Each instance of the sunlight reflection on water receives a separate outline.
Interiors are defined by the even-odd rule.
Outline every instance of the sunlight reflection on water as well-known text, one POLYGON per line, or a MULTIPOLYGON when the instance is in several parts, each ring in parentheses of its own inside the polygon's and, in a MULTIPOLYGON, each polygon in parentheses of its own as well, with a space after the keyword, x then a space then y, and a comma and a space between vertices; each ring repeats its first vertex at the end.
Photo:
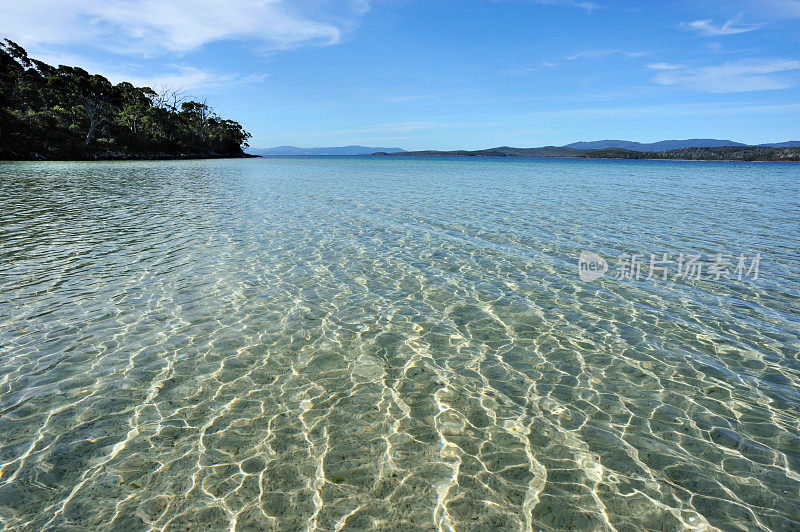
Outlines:
POLYGON ((347 157, 167 162, 0 164, 0 524, 9 529, 222 529, 452 528, 657 530, 723 528, 788 530, 800 528, 800 440, 799 411, 800 165, 631 161, 392 158, 347 157), (764 257, 757 282, 578 280, 577 260, 584 249, 612 258, 622 253, 759 253, 764 257))

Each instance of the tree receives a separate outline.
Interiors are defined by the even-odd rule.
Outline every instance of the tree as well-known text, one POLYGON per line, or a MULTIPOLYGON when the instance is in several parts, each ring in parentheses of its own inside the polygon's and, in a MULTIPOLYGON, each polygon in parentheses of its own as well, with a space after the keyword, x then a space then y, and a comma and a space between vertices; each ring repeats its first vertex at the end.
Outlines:
POLYGON ((144 116, 146 115, 147 111, 156 95, 154 90, 147 88, 138 89, 128 82, 122 82, 116 86, 117 96, 121 99, 121 104, 118 112, 120 121, 128 127, 133 135, 137 134, 144 116))
POLYGON ((78 67, 60 65, 55 67, 29 57, 26 51, 16 43, 7 40, 0 42, 0 158, 82 158, 93 157, 112 151, 136 155, 188 154, 201 155, 240 155, 249 135, 237 122, 218 117, 206 100, 189 100, 184 92, 180 89, 137 87, 128 82, 113 84, 103 76, 89 73, 78 67))

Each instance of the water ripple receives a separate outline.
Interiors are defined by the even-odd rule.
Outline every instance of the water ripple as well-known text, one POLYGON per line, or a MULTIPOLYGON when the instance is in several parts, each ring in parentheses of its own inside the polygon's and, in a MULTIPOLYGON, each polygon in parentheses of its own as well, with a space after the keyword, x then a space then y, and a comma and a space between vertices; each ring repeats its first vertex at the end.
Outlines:
POLYGON ((8 530, 387 529, 797 530, 800 526, 800 311, 800 262, 800 166, 789 164, 349 158, 283 159, 109 163, 3 163, 0 169, 0 522, 8 530), (744 252, 766 257, 758 282, 577 280, 576 260, 584 248, 611 257, 621 253, 744 252))

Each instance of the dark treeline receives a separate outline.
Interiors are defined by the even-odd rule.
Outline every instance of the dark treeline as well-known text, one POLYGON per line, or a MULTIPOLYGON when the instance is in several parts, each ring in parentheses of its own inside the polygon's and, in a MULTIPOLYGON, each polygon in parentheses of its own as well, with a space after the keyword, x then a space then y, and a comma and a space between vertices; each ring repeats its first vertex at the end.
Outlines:
POLYGON ((79 159, 139 157, 224 156, 242 155, 242 149, 250 135, 237 122, 218 117, 204 101, 186 100, 178 90, 154 90, 124 82, 114 85, 102 76, 88 73, 79 67, 63 66, 54 67, 29 57, 24 49, 6 38, 0 45, 0 159, 79 159))
POLYGON ((793 161, 800 161, 800 148, 796 147, 733 146, 724 146, 722 147, 701 147, 681 148, 656 152, 641 152, 618 148, 610 148, 590 151, 579 156, 581 157, 602 158, 637 159, 699 160, 710 161, 718 160, 723 161, 763 161, 768 162, 793 161))

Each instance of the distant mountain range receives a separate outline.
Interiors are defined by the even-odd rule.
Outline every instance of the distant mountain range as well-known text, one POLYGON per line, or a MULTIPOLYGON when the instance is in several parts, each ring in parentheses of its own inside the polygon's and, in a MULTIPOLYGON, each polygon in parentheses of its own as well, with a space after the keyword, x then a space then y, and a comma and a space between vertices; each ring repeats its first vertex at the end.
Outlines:
MULTIPOLYGON (((749 145, 729 140, 709 139, 689 139, 685 140, 667 140, 651 143, 643 143, 621 140, 605 140, 586 142, 577 142, 566 145, 563 147, 586 150, 592 150, 614 148, 620 148, 635 151, 657 152, 671 150, 687 148, 714 147, 739 146, 747 146, 749 145)), ((800 141, 789 141, 781 143, 760 144, 759 146, 770 147, 796 147, 800 146, 800 141)))
POLYGON ((394 156, 451 156, 474 157, 538 157, 632 159, 704 160, 747 161, 800 161, 800 147, 747 146, 741 144, 737 146, 689 147, 657 151, 642 151, 616 147, 597 149, 581 149, 569 147, 558 147, 524 148, 500 147, 481 150, 425 151, 392 153, 380 152, 373 155, 394 156))
POLYGON ((347 155, 369 155, 376 152, 393 153, 398 153, 406 151, 400 148, 369 147, 361 146, 327 147, 302 148, 291 146, 280 146, 271 148, 247 148, 246 152, 253 155, 266 156, 291 155, 298 156, 311 155, 316 156, 347 155))
POLYGON ((480 150, 457 150, 447 151, 429 150, 409 152, 397 152, 393 153, 385 152, 378 152, 374 155, 387 155, 402 156, 406 155, 443 156, 478 156, 501 157, 578 157, 590 150, 584 150, 566 147, 549 146, 537 148, 517 148, 505 146, 480 150))
POLYGON ((788 142, 777 143, 767 144, 763 144, 759 146, 774 147, 800 147, 800 141, 786 141, 788 142))
MULTIPOLYGON (((263 156, 288 156, 369 155, 379 153, 392 154, 459 155, 475 155, 559 157, 578 157, 588 150, 596 150, 621 149, 639 152, 660 152, 672 150, 692 148, 744 147, 749 145, 729 140, 711 139, 687 139, 685 140, 667 140, 651 143, 644 143, 622 140, 604 140, 572 143, 564 146, 549 146, 534 148, 521 148, 501 147, 484 150, 460 150, 444 152, 432 150, 409 152, 401 148, 392 148, 357 146, 303 148, 292 146, 282 146, 270 148, 249 148, 245 150, 249 154, 263 156)), ((757 146, 775 148, 800 147, 800 141, 789 141, 785 142, 762 144, 757 146)))

